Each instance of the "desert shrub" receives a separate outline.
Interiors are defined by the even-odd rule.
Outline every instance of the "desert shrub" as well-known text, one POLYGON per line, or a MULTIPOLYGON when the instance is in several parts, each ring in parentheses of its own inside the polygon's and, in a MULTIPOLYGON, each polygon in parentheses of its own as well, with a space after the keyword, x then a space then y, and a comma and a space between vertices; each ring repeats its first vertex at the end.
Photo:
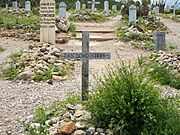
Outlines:
POLYGON ((155 87, 153 82, 148 76, 143 68, 139 68, 128 65, 126 66, 123 62, 121 65, 117 64, 107 70, 109 71, 104 75, 103 79, 99 79, 98 85, 95 87, 96 91, 88 98, 90 98, 86 106, 88 110, 92 113, 92 118, 91 122, 96 125, 104 128, 108 128, 113 129, 114 133, 126 135, 151 135, 156 134, 161 135, 169 134, 178 135, 180 131, 180 126, 179 128, 180 120, 180 116, 174 104, 169 100, 160 98, 159 90, 155 87))
POLYGON ((102 13, 104 12, 93 12, 90 10, 82 10, 80 11, 76 11, 71 14, 68 19, 71 21, 76 22, 88 22, 86 21, 91 22, 103 22, 109 19, 102 13))
POLYGON ((33 122, 35 122, 39 125, 37 126, 32 126, 31 122, 29 123, 23 123, 25 130, 27 134, 28 135, 49 135, 48 130, 50 126, 46 124, 46 121, 59 114, 59 112, 64 111, 64 108, 65 110, 67 104, 75 105, 79 103, 81 103, 81 99, 79 95, 76 95, 68 94, 65 100, 61 101, 54 102, 53 104, 47 107, 43 106, 38 106, 40 107, 36 108, 33 119, 33 122))
POLYGON ((179 15, 180 15, 180 10, 176 10, 176 14, 179 15))
POLYGON ((71 22, 69 27, 69 31, 72 36, 76 36, 76 26, 71 22))
POLYGON ((148 73, 151 77, 152 78, 158 82, 162 85, 168 85, 177 89, 180 89, 180 75, 174 73, 171 68, 166 65, 162 65, 158 63, 154 60, 150 60, 152 61, 145 62, 144 67, 146 67, 147 70, 148 68, 148 73))
POLYGON ((0 48, 0 52, 6 51, 5 50, 5 48, 1 47, 0 48))

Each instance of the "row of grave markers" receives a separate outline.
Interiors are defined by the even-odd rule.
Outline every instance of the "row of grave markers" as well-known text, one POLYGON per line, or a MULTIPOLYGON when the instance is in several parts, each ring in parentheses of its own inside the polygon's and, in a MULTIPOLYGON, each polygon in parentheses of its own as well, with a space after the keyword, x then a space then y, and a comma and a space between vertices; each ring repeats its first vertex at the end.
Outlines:
MULTIPOLYGON (((25 2, 25 10, 26 12, 30 12, 31 10, 31 2, 29 0, 25 2)), ((17 1, 13 1, 12 4, 13 11, 17 11, 19 9, 18 2, 17 1)), ((6 8, 8 8, 8 5, 6 5, 6 8)))
MULTIPOLYGON (((111 58, 111 54, 107 52, 89 52, 89 32, 82 31, 82 52, 65 52, 61 53, 61 59, 81 59, 82 61, 82 100, 86 100, 88 99, 89 85, 89 59, 109 59, 111 58)), ((47 0, 41 0, 40 3, 40 25, 41 23, 40 32, 40 41, 41 43, 45 42, 48 43, 55 44, 55 1, 53 0, 45 1, 47 0)), ((166 48, 163 46, 162 48, 162 44, 166 45, 165 44, 165 33, 163 32, 159 33, 159 32, 155 34, 155 43, 158 44, 154 47, 158 50, 166 48)), ((131 5, 129 8, 130 12, 129 16, 133 16, 133 21, 136 20, 136 7, 135 5, 131 5)))

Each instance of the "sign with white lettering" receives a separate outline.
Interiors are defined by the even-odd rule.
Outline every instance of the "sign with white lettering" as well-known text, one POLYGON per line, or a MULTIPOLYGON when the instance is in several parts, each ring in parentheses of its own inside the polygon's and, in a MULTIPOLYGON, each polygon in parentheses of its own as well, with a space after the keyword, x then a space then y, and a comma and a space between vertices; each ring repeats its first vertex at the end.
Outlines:
POLYGON ((110 59, 111 57, 110 53, 98 52, 100 53, 94 53, 84 54, 80 52, 71 52, 73 53, 69 52, 65 52, 61 54, 61 58, 64 59, 80 59, 84 58, 93 59, 110 59))

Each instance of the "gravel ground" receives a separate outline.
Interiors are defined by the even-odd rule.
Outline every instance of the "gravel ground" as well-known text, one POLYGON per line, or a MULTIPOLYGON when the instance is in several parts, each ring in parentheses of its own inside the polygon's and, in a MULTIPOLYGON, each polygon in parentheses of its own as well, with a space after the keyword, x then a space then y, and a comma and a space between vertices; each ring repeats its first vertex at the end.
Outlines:
POLYGON ((167 34, 166 36, 167 42, 173 44, 177 46, 180 51, 180 23, 172 21, 173 20, 165 19, 161 18, 161 21, 170 29, 172 33, 167 34))
POLYGON ((74 75, 69 80, 62 82, 57 82, 52 85, 45 83, 21 83, 6 81, 0 81, 0 89, 1 87, 0 94, 0 134, 3 135, 8 135, 6 134, 13 135, 21 135, 22 130, 23 131, 19 122, 26 118, 27 116, 31 115, 36 107, 41 104, 43 105, 47 105, 54 101, 63 99, 67 93, 71 92, 73 93, 81 91, 79 90, 80 86, 78 85, 81 83, 77 83, 77 79, 76 81, 78 71, 76 71, 74 75))
MULTIPOLYGON (((34 111, 37 106, 42 104, 47 105, 54 101, 60 100, 64 99, 65 95, 70 92, 74 93, 81 91, 81 63, 80 61, 75 64, 75 70, 72 76, 68 80, 61 82, 57 82, 52 85, 45 83, 25 83, 8 81, 0 80, 0 135, 23 135, 21 126, 20 121, 24 120, 27 117, 33 114, 34 111)), ((120 61, 119 60, 118 54, 122 60, 131 60, 135 59, 142 54, 147 54, 149 53, 141 50, 133 49, 128 45, 121 42, 116 41, 98 42, 90 42, 90 51, 95 51, 110 52, 112 56, 112 60, 90 60, 90 83, 93 84, 93 79, 92 74, 97 73, 101 76, 101 70, 105 68, 108 64, 112 65, 111 64, 116 61, 120 61)), ((0 38, 0 46, 6 48, 6 51, 0 53, 0 59, 5 58, 14 51, 22 48, 26 48, 29 44, 34 44, 34 42, 28 42, 13 38, 0 38)), ((57 44, 58 47, 65 49, 65 51, 81 51, 81 41, 72 40, 67 44, 57 44)), ((178 92, 176 91, 170 89, 172 88, 166 88, 171 92, 178 92)), ((96 26, 92 28, 97 30, 100 26, 96 26)), ((117 17, 115 22, 113 19, 114 24, 119 21, 117 17)), ((106 23, 105 22, 105 26, 112 26, 106 23)))

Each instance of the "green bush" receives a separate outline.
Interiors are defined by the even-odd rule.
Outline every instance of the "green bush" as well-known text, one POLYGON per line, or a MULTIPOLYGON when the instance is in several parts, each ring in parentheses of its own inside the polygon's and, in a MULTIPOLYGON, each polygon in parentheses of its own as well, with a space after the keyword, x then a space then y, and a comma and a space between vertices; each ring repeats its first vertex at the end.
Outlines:
POLYGON ((110 69, 108 69, 108 73, 98 82, 101 85, 97 85, 96 90, 90 97, 89 101, 86 105, 87 109, 92 113, 92 118, 91 122, 97 126, 105 128, 109 128, 113 130, 116 134, 131 135, 171 135, 169 134, 178 135, 180 132, 180 117, 176 109, 176 108, 172 102, 166 99, 161 99, 160 94, 158 89, 154 87, 154 83, 150 80, 144 69, 130 66, 126 66, 123 62, 121 65, 116 64, 110 69), (169 108, 166 106, 169 105, 169 108))
POLYGON ((18 66, 12 63, 10 63, 10 67, 8 67, 8 70, 3 73, 5 78, 8 80, 11 80, 16 79, 19 73, 18 70, 18 66))
POLYGON ((69 27, 69 31, 72 36, 76 36, 76 26, 71 22, 69 27))
POLYGON ((5 50, 5 48, 1 47, 0 48, 0 52, 6 51, 5 50))
POLYGON ((158 63, 154 61, 149 61, 145 66, 149 69, 148 73, 151 77, 162 85, 168 85, 177 89, 180 89, 180 75, 173 73, 171 68, 167 66, 163 65, 161 65, 158 63))
POLYGON ((90 16, 91 20, 94 20, 96 22, 103 22, 107 20, 108 19, 104 16, 99 14, 93 13, 91 13, 90 16))
POLYGON ((31 123, 23 123, 24 126, 26 131, 27 135, 49 135, 48 130, 50 127, 50 126, 46 124, 46 121, 51 119, 51 118, 56 116, 59 115, 60 112, 65 111, 65 112, 67 111, 63 109, 65 109, 67 104, 75 105, 79 103, 82 103, 79 95, 76 95, 68 94, 65 100, 56 102, 52 104, 53 105, 47 107, 41 106, 36 109, 35 112, 33 119, 33 122, 35 122, 39 124, 39 126, 35 127, 32 126, 31 123))

